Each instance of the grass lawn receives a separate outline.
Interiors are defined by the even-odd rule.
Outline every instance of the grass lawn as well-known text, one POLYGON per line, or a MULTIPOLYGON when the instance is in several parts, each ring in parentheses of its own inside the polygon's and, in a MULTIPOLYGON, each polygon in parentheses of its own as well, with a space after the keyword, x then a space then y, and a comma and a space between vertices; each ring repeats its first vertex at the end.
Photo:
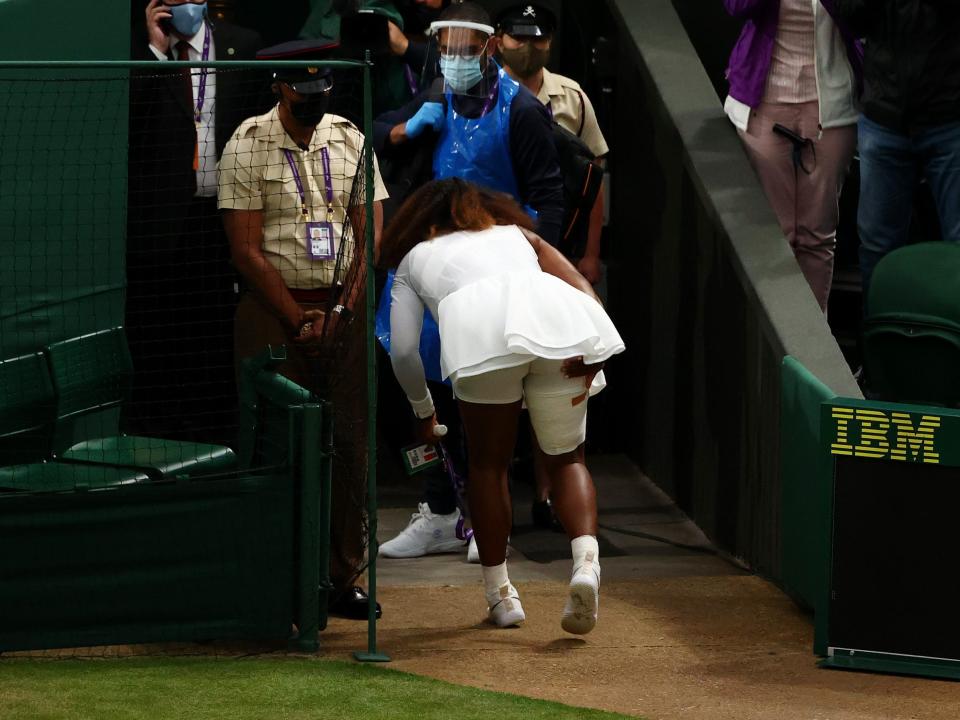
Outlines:
POLYGON ((621 718, 625 716, 459 686, 373 666, 297 658, 220 659, 212 658, 150 658, 144 659, 76 660, 0 659, 0 717, 4 720, 41 720, 94 718, 152 720, 163 718, 243 720, 327 718, 358 720, 507 719, 539 720, 621 718))

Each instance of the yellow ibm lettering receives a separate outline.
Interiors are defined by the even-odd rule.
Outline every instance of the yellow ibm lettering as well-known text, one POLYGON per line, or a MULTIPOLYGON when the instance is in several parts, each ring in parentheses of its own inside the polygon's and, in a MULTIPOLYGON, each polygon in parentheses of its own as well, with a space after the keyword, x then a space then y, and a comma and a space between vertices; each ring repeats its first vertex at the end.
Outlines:
POLYGON ((889 443, 887 439, 887 434, 890 428, 890 423, 884 413, 876 410, 857 410, 855 416, 860 425, 861 431, 861 439, 854 449, 854 457, 883 458, 889 453, 889 443))
POLYGON ((888 414, 879 410, 835 407, 830 410, 835 423, 835 438, 831 446, 831 454, 876 459, 887 458, 895 460, 939 464, 940 457, 935 444, 937 430, 941 424, 941 417, 924 415, 920 417, 919 423, 915 426, 912 418, 908 413, 894 412, 888 414), (859 430, 859 442, 853 445, 851 438, 851 425, 856 425, 859 430))
POLYGON ((836 433, 835 440, 831 446, 831 453, 837 455, 853 456, 853 445, 849 443, 849 422, 853 420, 854 416, 854 412, 852 408, 833 407, 832 410, 832 416, 836 423, 836 433))
POLYGON ((896 429, 896 443, 890 454, 892 459, 904 461, 909 460, 914 461, 921 460, 925 463, 939 464, 939 454, 935 449, 934 442, 936 430, 940 427, 941 418, 934 416, 922 416, 918 425, 915 429, 909 414, 894 412, 891 417, 896 429))

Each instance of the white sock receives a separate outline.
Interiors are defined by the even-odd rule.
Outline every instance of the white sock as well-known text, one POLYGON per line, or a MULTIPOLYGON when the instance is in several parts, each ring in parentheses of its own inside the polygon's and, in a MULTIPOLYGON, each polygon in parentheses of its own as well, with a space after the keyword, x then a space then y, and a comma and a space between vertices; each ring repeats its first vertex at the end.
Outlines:
POLYGON ((495 566, 482 566, 481 568, 486 594, 495 596, 498 595, 501 587, 509 583, 506 560, 502 563, 495 566))
POLYGON ((587 561, 592 561, 599 573, 599 551, 598 542, 595 536, 589 535, 582 535, 571 540, 571 544, 574 570, 580 567, 587 561))

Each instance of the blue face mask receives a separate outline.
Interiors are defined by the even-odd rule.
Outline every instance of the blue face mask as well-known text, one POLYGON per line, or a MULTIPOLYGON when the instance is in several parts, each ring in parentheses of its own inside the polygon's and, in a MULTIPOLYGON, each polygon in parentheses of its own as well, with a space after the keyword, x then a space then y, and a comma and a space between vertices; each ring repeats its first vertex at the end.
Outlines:
POLYGON ((440 60, 441 72, 446 83, 454 93, 462 94, 479 83, 483 76, 480 65, 481 55, 463 57, 441 55, 440 60))
POLYGON ((207 11, 207 6, 206 2, 199 4, 188 2, 183 4, 171 6, 166 6, 172 15, 170 22, 173 28, 183 36, 190 37, 196 34, 199 30, 202 24, 207 11))

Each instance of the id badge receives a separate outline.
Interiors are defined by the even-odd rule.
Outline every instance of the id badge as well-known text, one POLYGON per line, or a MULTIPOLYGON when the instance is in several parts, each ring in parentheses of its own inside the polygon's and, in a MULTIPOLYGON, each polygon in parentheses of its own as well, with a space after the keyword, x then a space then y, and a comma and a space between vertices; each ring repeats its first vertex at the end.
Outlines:
POLYGON ((412 445, 402 449, 402 458, 405 469, 408 475, 412 475, 433 466, 440 465, 442 461, 435 447, 428 445, 412 445))
POLYGON ((335 259, 336 252, 333 227, 331 222, 307 222, 306 226, 308 255, 312 260, 323 261, 330 261, 335 259))

